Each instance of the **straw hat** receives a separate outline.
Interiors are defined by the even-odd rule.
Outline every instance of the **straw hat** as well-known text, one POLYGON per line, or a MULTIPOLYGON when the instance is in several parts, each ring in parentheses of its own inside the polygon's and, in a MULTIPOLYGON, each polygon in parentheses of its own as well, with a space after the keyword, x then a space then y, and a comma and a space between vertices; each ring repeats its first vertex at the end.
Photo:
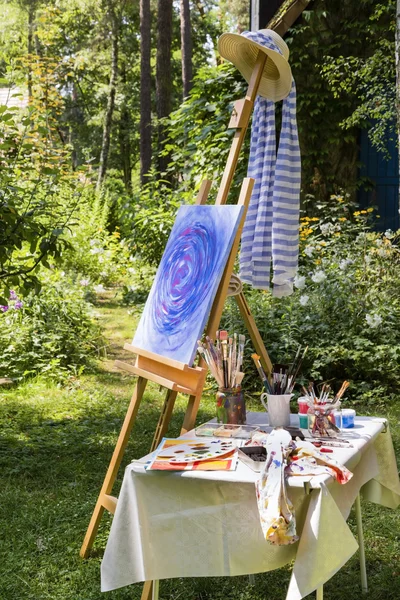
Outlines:
POLYGON ((274 101, 280 100, 286 97, 291 89, 292 79, 291 69, 288 62, 289 50, 283 39, 275 31, 268 29, 263 29, 256 32, 243 32, 242 34, 226 33, 221 36, 218 42, 218 48, 220 55, 235 65, 248 83, 254 68, 259 50, 263 51, 268 56, 258 90, 259 95, 274 101))

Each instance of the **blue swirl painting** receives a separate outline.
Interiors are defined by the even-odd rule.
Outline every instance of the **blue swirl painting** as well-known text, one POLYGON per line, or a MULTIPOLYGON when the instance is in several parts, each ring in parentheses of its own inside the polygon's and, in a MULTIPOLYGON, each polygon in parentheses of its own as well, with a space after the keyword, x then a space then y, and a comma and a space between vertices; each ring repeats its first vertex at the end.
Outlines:
POLYGON ((176 219, 133 340, 133 345, 138 347, 191 365, 196 354, 197 340, 201 337, 237 231, 242 213, 243 206, 210 206, 196 205, 179 207, 176 219))

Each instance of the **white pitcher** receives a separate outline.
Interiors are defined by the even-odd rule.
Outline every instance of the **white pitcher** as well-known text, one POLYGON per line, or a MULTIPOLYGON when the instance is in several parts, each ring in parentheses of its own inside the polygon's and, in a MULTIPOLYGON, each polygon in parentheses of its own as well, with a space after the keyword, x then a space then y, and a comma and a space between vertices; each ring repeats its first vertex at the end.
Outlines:
POLYGON ((262 393, 261 396, 261 401, 268 413, 270 426, 278 426, 285 427, 290 425, 290 400, 293 394, 274 395, 266 393, 262 393), (266 398, 267 404, 265 401, 266 398))

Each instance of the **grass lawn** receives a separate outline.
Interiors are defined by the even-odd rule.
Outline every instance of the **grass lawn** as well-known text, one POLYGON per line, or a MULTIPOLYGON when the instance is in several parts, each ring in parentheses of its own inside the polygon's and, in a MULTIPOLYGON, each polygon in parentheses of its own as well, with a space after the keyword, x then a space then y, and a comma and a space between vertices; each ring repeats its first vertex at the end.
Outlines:
MULTIPOLYGON (((92 557, 86 561, 79 558, 79 550, 123 420, 134 384, 134 378, 113 369, 113 358, 123 356, 122 345, 132 337, 136 318, 109 298, 98 307, 99 317, 109 343, 107 359, 101 362, 96 373, 84 375, 65 389, 39 379, 0 393, 0 600, 132 600, 141 598, 141 584, 104 594, 100 593, 100 560, 106 543, 111 517, 107 515, 103 518, 92 557)), ((400 512, 365 503, 363 507, 367 563, 370 591, 366 598, 370 600, 400 600, 400 512)), ((160 600, 283 600, 290 575, 290 564, 287 568, 256 576, 256 586, 250 587, 247 577, 173 580, 161 583, 160 600)), ((148 452, 164 395, 154 386, 149 384, 125 458, 124 465, 148 452)), ((326 600, 357 600, 361 597, 357 554, 325 587, 326 600)), ((398 455, 400 448, 400 400, 387 411, 398 455)), ((178 399, 169 433, 173 437, 178 434, 184 413, 185 401, 183 397, 178 399)), ((199 423, 214 415, 213 398, 205 396, 198 417, 199 423)), ((355 531, 355 518, 351 515, 350 525, 355 531)))

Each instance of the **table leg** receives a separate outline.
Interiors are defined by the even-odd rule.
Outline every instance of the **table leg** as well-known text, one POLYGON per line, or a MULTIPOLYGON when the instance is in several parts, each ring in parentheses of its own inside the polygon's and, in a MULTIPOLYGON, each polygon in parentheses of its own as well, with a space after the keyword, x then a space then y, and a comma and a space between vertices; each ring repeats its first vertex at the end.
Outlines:
POLYGON ((323 585, 318 588, 317 587, 316 594, 316 600, 323 600, 323 585))
POLYGON ((248 579, 249 577, 249 585, 254 586, 255 584, 255 575, 253 574, 249 574, 248 579))
POLYGON ((355 503, 355 511, 356 515, 357 531, 359 546, 359 554, 360 568, 361 582, 362 592, 367 594, 368 590, 367 577, 366 567, 365 552, 362 521, 361 503, 360 495, 358 493, 355 503))
POLYGON ((153 580, 152 593, 152 600, 159 600, 159 580, 153 580))

